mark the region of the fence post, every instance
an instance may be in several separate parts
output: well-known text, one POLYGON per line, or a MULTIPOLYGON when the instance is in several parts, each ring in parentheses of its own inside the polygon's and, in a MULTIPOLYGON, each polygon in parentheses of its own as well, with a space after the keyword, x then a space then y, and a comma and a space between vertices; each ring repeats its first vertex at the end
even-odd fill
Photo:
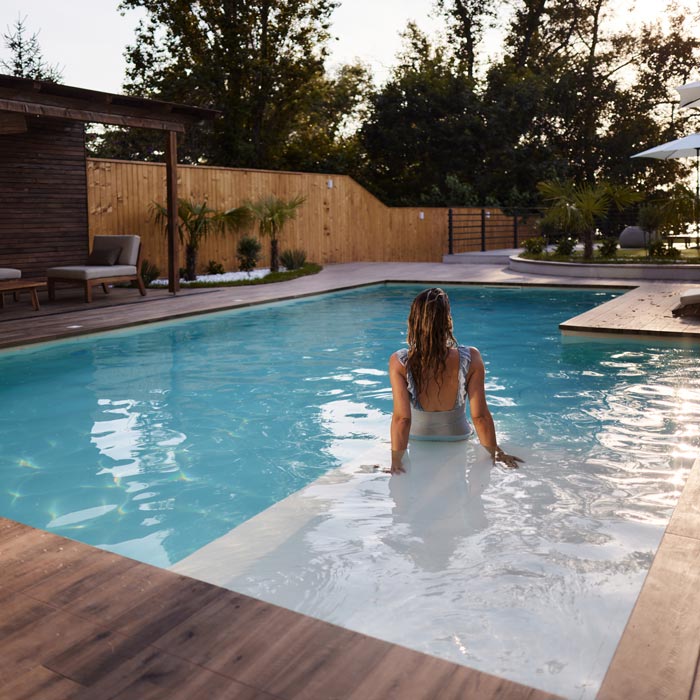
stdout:
POLYGON ((518 216, 516 211, 513 217, 513 247, 518 249, 518 216))
POLYGON ((453 256, 453 209, 449 207, 448 212, 448 254, 453 256))
POLYGON ((482 252, 486 251, 486 215, 485 210, 483 207, 481 210, 481 250, 482 252))

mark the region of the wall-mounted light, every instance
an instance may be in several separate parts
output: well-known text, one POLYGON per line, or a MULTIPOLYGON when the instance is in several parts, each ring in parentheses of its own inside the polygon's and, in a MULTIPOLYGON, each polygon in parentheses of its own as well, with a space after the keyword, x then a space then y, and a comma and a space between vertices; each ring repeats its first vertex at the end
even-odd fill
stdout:
POLYGON ((333 184, 333 179, 329 178, 327 181, 327 188, 329 189, 333 189, 334 183, 333 184))
POLYGON ((419 214, 419 219, 424 221, 425 215, 423 211, 420 211, 419 214))
POLYGON ((490 210, 486 210, 485 213, 485 218, 489 219, 491 215, 491 214, 490 210))

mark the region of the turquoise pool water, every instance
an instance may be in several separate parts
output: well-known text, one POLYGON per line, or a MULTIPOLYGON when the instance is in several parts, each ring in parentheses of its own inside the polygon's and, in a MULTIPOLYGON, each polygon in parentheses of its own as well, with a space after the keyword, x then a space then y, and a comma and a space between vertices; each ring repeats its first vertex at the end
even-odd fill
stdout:
MULTIPOLYGON (((403 343, 408 305, 421 286, 385 285, 292 302, 253 308, 0 354, 0 395, 4 408, 0 420, 0 515, 161 566, 172 564, 340 464, 387 439, 392 400, 386 370, 388 355, 403 343)), ((580 512, 576 517, 606 517, 614 512, 627 520, 660 525, 670 514, 696 446, 700 396, 700 367, 697 349, 663 343, 561 339, 557 324, 616 295, 612 290, 585 290, 449 287, 458 341, 481 348, 488 370, 487 393, 502 441, 538 456, 537 475, 567 472, 568 486, 543 482, 538 488, 553 495, 553 513, 580 512)))

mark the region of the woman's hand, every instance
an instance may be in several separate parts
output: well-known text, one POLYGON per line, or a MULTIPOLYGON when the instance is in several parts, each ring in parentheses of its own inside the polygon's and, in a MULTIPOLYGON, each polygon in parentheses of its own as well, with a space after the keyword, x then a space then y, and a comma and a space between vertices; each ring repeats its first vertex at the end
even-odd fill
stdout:
POLYGON ((518 469, 518 463, 523 463, 522 459, 516 456, 507 454, 497 446, 492 453, 493 464, 502 466, 509 469, 518 469))
POLYGON ((392 450, 392 456, 391 465, 389 473, 394 474, 398 474, 407 472, 403 463, 403 458, 406 452, 405 450, 392 450))

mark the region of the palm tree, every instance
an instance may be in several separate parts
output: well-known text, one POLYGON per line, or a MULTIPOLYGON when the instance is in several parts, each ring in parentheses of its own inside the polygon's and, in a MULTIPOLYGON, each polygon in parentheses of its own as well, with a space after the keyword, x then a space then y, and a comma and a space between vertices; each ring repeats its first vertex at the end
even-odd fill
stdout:
POLYGON ((549 207, 543 218, 544 222, 560 227, 564 230, 581 236, 584 243, 584 260, 591 260, 593 256, 593 244, 597 223, 605 217, 612 205, 621 210, 640 200, 642 196, 625 186, 602 183, 577 185, 571 182, 546 181, 538 183, 538 190, 549 207))
POLYGON ((254 202, 249 202, 245 205, 253 219, 258 222, 260 236, 270 236, 270 269, 275 273, 279 268, 279 258, 278 243, 282 230, 287 222, 294 219, 300 205, 305 201, 305 197, 297 196, 287 201, 272 195, 261 198, 254 202))
MULTIPOLYGON (((201 242, 212 232, 221 233, 227 229, 239 230, 250 222, 250 215, 246 207, 239 207, 223 213, 207 205, 206 200, 200 203, 185 199, 178 199, 178 230, 181 242, 185 243, 185 280, 190 281, 196 281, 196 267, 198 250, 201 242)), ((154 218, 157 224, 167 224, 167 207, 158 203, 152 205, 154 218)))

